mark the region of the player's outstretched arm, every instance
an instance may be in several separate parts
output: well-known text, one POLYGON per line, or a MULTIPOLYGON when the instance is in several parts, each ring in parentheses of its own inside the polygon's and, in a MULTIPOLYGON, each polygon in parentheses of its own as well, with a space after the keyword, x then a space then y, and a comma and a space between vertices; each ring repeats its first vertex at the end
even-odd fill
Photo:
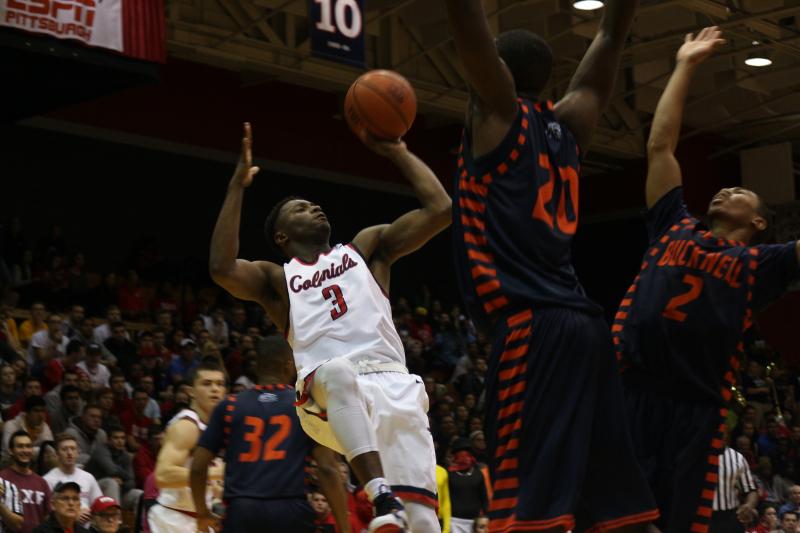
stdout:
POLYGON ((448 16, 456 47, 464 67, 468 83, 476 92, 481 106, 487 111, 495 113, 511 122, 517 115, 516 94, 513 79, 498 54, 494 39, 489 27, 481 0, 445 0, 448 16))
POLYGON ((364 133, 361 137, 363 142, 375 152, 391 160, 401 171, 412 186, 416 195, 422 206, 403 215, 389 225, 374 226, 361 231, 353 241, 368 260, 380 260, 389 265, 398 259, 417 250, 451 223, 451 199, 434 173, 426 164, 408 150, 403 141, 379 141, 364 133))
POLYGON ((245 122, 240 158, 233 176, 230 181, 227 193, 212 236, 209 266, 212 279, 235 297, 246 300, 257 301, 265 294, 270 280, 269 271, 270 267, 280 268, 271 263, 263 261, 251 262, 237 258, 239 250, 239 235, 241 212, 245 188, 250 186, 259 168, 252 165, 252 136, 250 124, 245 122))
POLYGON ((196 513, 197 525, 197 531, 207 532, 211 526, 215 531, 219 531, 219 517, 213 515, 208 508, 206 501, 206 489, 208 481, 208 470, 209 466, 214 459, 214 454, 209 450, 201 446, 195 448, 192 457, 192 465, 190 471, 190 485, 196 513))
POLYGON ((587 150, 597 124, 609 103, 619 68, 620 59, 638 4, 638 0, 607 0, 598 33, 580 63, 572 79, 565 95, 555 107, 556 116, 568 125, 583 153, 587 150))
POLYGON ((337 531, 344 533, 351 533, 348 511, 348 498, 341 475, 338 469, 339 463, 335 453, 327 447, 317 445, 312 451, 312 455, 318 466, 317 472, 320 489, 325 496, 331 508, 337 527, 337 531))
POLYGON ((716 47, 725 42, 718 28, 711 27, 702 29, 696 36, 688 33, 684 43, 677 53, 677 65, 658 103, 647 145, 648 163, 648 172, 646 184, 646 202, 648 208, 654 206, 661 197, 682 183, 681 170, 675 154, 681 128, 684 107, 692 76, 697 65, 710 56, 716 47))
POLYGON ((167 431, 164 443, 159 453, 156 465, 155 474, 156 483, 159 489, 172 488, 185 488, 189 486, 189 469, 184 466, 201 433, 196 424, 188 420, 179 420, 171 425, 167 431))

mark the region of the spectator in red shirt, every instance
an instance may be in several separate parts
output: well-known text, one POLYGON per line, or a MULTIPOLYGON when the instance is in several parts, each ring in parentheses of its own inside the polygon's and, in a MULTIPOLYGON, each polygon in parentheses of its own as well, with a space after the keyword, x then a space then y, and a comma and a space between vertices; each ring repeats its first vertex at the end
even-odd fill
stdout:
POLYGON ((134 270, 130 270, 127 275, 126 284, 118 290, 118 304, 124 316, 129 319, 136 320, 141 319, 146 309, 143 291, 140 285, 138 275, 134 270))
POLYGON ((77 364, 82 361, 86 354, 84 343, 79 340, 71 340, 68 344, 63 358, 55 358, 51 360, 44 369, 43 374, 43 387, 46 391, 50 391, 62 382, 63 375, 66 370, 70 370, 78 372, 77 364))
POLYGON ((133 465, 137 486, 143 486, 145 481, 148 477, 155 469, 157 457, 163 443, 164 437, 164 430, 162 426, 157 425, 153 425, 148 428, 148 438, 146 443, 139 448, 134 457, 133 461, 133 465))
POLYGON ((110 381, 112 390, 114 397, 114 405, 111 412, 116 415, 120 416, 131 409, 131 400, 128 391, 125 374, 118 370, 112 371, 112 376, 110 381))
POLYGON ((314 491, 309 496, 309 500, 312 508, 315 514, 315 519, 316 531, 320 533, 335 533, 336 531, 335 521, 329 505, 325 496, 320 491, 314 491))
POLYGON ((36 526, 43 522, 50 510, 51 491, 46 481, 32 470, 33 454, 33 446, 30 436, 24 431, 20 430, 11 435, 9 442, 9 450, 12 461, 9 467, 0 472, 0 478, 5 479, 15 484, 20 490, 20 499, 23 509, 23 524, 18 533, 31 533, 36 526))
POLYGON ((148 393, 143 388, 137 388, 134 392, 132 404, 132 408, 121 415, 120 419, 126 431, 128 448, 135 451, 147 443, 148 435, 148 428, 153 424, 153 420, 145 415, 144 411, 147 406, 149 399, 148 393))

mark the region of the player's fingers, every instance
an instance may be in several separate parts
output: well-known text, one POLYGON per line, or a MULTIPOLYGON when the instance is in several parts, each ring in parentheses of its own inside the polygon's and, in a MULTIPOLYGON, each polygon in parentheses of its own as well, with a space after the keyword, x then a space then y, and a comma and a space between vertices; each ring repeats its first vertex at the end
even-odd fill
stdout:
POLYGON ((685 35, 684 42, 686 43, 691 42, 693 39, 693 35, 692 33, 688 33, 685 35))
POLYGON ((256 166, 254 166, 250 168, 250 177, 252 177, 254 176, 260 171, 260 167, 256 166))

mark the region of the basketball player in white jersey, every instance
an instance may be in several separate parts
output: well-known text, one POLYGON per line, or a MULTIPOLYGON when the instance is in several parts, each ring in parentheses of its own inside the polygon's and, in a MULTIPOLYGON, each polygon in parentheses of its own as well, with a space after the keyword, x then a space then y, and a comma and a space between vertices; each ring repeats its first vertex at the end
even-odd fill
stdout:
POLYGON ((409 531, 428 533, 440 531, 435 511, 436 498, 435 455, 426 414, 428 402, 421 378, 408 374, 402 343, 393 325, 388 291, 391 265, 401 257, 415 251, 450 224, 450 198, 432 171, 408 150, 402 141, 379 142, 367 137, 361 138, 370 148, 394 162, 410 182, 422 206, 389 224, 365 228, 348 244, 329 245, 331 227, 320 206, 299 198, 288 198, 278 203, 266 219, 266 239, 291 260, 282 266, 270 262, 238 260, 240 215, 244 192, 259 169, 252 166, 250 125, 246 123, 241 158, 234 174, 212 238, 210 266, 213 279, 237 298, 259 302, 276 324, 281 325, 293 349, 298 375, 298 412, 304 429, 315 440, 345 455, 374 505, 376 518, 370 523, 369 531, 383 533, 409 531))
MULTIPOLYGON (((213 409, 222 399, 226 391, 226 376, 217 362, 206 359, 191 372, 193 395, 190 407, 177 413, 168 424, 164 442, 157 459, 155 474, 156 483, 160 490, 157 502, 149 511, 148 516, 151 532, 156 533, 191 533, 196 531, 195 509, 190 488, 190 478, 191 458, 193 451, 213 409)), ((209 469, 209 485, 207 495, 210 504, 212 483, 218 483, 223 477, 223 466, 219 465, 209 469)))

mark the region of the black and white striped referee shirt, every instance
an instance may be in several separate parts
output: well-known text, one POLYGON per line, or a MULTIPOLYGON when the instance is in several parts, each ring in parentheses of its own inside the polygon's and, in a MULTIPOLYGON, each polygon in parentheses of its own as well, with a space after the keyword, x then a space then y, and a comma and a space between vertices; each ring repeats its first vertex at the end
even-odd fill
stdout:
POLYGON ((727 511, 737 509, 741 503, 741 497, 757 489, 756 485, 746 460, 742 454, 726 446, 723 453, 719 455, 718 476, 718 483, 714 493, 713 511, 727 511))

